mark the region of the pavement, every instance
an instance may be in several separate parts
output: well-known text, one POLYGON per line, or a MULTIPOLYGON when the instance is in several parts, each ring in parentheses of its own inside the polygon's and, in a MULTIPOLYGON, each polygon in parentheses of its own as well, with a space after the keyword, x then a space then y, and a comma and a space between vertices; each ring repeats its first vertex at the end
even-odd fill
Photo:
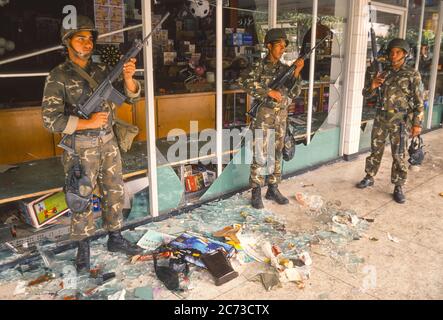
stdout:
MULTIPOLYGON (((439 129, 423 135, 426 155, 423 165, 417 170, 410 170, 407 184, 404 189, 408 201, 404 204, 396 204, 392 198, 393 187, 390 182, 391 158, 390 146, 387 146, 380 170, 375 179, 375 185, 361 191, 354 186, 364 177, 364 165, 367 154, 362 154, 350 162, 340 161, 283 181, 279 188, 290 200, 290 205, 280 206, 264 199, 265 208, 285 221, 286 230, 293 233, 300 233, 315 230, 318 226, 295 199, 295 194, 299 192, 320 196, 327 201, 339 201, 341 207, 354 210, 360 218, 374 219, 364 237, 346 244, 346 250, 355 253, 365 261, 351 272, 345 265, 337 263, 326 254, 322 244, 313 244, 310 249, 312 261, 311 274, 302 290, 293 283, 283 283, 281 287, 266 291, 260 282, 250 281, 259 273, 268 270, 266 264, 255 262, 242 267, 239 277, 221 286, 217 287, 208 281, 206 285, 194 288, 185 299, 220 300, 299 300, 308 299, 325 300, 432 299, 443 299, 443 241, 441 236, 443 229, 443 197, 439 195, 443 190, 443 149, 441 145, 443 130, 439 129)), ((16 299, 12 294, 17 283, 0 284, 0 299, 16 299)), ((181 299, 165 289, 162 294, 157 295, 158 299, 181 299)), ((132 281, 128 286, 150 285, 148 279, 139 278, 132 281)), ((249 197, 251 192, 246 192, 244 196, 249 197)), ((43 295, 41 299, 52 299, 43 295)))
POLYGON ((390 181, 390 177, 392 158, 389 144, 386 148, 381 167, 375 179, 375 186, 362 190, 355 188, 355 184, 364 177, 365 154, 350 162, 341 161, 292 178, 281 183, 280 189, 290 200, 289 206, 279 206, 265 200, 265 207, 286 220, 287 230, 301 230, 309 226, 309 220, 297 204, 294 195, 298 192, 307 192, 320 195, 324 198, 341 201, 342 207, 351 208, 361 217, 374 220, 367 233, 367 237, 350 243, 346 249, 356 252, 365 261, 356 273, 351 273, 343 266, 338 265, 328 257, 318 252, 316 246, 312 246, 311 255, 313 261, 310 279, 302 291, 289 284, 269 292, 264 291, 261 284, 247 281, 213 298, 218 299, 347 299, 367 299, 371 300, 384 299, 443 299, 443 236, 443 197, 439 195, 443 190, 443 150, 441 142, 443 138, 443 130, 439 129, 423 135, 426 157, 419 171, 409 171, 408 180, 404 190, 407 200, 406 204, 397 204, 392 198, 393 186, 390 181), (400 242, 394 242, 388 239, 388 233, 400 242), (369 238, 379 239, 374 241, 369 238))

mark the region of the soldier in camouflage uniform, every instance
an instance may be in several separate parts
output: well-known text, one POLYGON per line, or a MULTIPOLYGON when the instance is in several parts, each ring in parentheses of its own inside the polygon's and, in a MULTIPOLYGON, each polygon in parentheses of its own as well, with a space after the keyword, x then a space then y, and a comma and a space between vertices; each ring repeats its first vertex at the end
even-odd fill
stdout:
POLYGON ((259 209, 264 208, 261 196, 261 189, 265 184, 267 175, 268 190, 265 197, 270 200, 274 200, 279 204, 285 204, 289 203, 288 199, 282 195, 278 189, 278 185, 281 181, 282 167, 282 152, 286 130, 288 110, 287 109, 292 99, 299 95, 301 91, 301 84, 300 72, 305 64, 301 58, 295 62, 297 66, 294 72, 294 77, 290 79, 283 90, 279 91, 269 89, 268 85, 278 74, 287 70, 288 66, 279 61, 288 43, 287 37, 283 29, 270 29, 265 36, 265 44, 268 50, 268 55, 262 60, 254 64, 251 68, 244 71, 239 80, 240 85, 255 99, 265 100, 268 96, 267 102, 258 110, 256 117, 253 121, 252 126, 254 138, 254 155, 250 175, 250 185, 252 189, 252 198, 251 202, 253 207, 259 209), (276 147, 274 156, 268 154, 269 145, 276 147))
MULTIPOLYGON (((106 65, 92 62, 91 57, 98 34, 91 20, 86 17, 79 16, 77 20, 77 29, 61 29, 62 42, 66 46, 69 58, 63 63, 53 69, 47 77, 43 95, 42 114, 44 126, 50 131, 69 135, 75 134, 75 151, 79 158, 84 171, 92 183, 93 190, 97 187, 102 197, 102 210, 103 226, 105 230, 109 231, 108 251, 121 252, 132 255, 139 253, 141 248, 135 246, 122 237, 120 231, 123 219, 122 212, 124 197, 121 156, 112 128, 114 111, 117 106, 110 102, 102 104, 102 112, 93 113, 89 119, 82 119, 75 114, 72 106, 92 94, 91 84, 75 70, 81 68, 97 82, 101 82, 110 70, 106 65)), ((71 224, 71 238, 79 241, 76 263, 78 271, 90 269, 89 257, 90 255, 88 238, 95 233, 92 205, 90 204, 85 212, 73 213, 71 224)), ((140 85, 133 77, 135 70, 135 58, 125 64, 122 75, 125 93, 129 102, 140 96, 140 85)), ((73 165, 74 155, 65 151, 62 158, 66 177, 73 165)))
POLYGON ((385 142, 389 134, 393 160, 391 172, 391 181, 395 186, 393 196, 394 200, 399 203, 405 203, 405 198, 402 188, 407 178, 407 167, 405 157, 407 146, 407 135, 409 131, 413 137, 419 135, 422 127, 424 106, 423 101, 423 87, 420 74, 411 67, 406 65, 405 60, 410 48, 408 43, 402 39, 394 39, 388 44, 389 59, 391 64, 383 74, 377 74, 372 81, 366 83, 362 94, 369 99, 377 94, 377 88, 381 89, 381 99, 374 123, 371 138, 371 154, 366 160, 366 176, 356 187, 365 188, 374 184, 374 177, 379 169, 385 147, 385 142))

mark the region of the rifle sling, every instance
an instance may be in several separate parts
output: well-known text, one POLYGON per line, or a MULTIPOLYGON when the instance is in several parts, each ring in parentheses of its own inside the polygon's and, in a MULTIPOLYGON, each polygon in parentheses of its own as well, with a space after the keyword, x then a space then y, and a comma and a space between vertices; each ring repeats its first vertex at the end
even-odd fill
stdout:
POLYGON ((72 63, 73 70, 77 72, 80 76, 88 82, 93 91, 98 87, 98 85, 97 81, 90 76, 86 71, 76 64, 74 63, 72 63))

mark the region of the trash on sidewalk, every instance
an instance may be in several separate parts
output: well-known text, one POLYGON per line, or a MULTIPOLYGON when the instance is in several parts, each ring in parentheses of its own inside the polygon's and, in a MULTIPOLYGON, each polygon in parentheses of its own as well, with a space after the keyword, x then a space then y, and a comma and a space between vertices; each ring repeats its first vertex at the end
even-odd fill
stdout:
POLYGON ((268 258, 270 262, 271 266, 272 266, 278 270, 283 271, 284 269, 284 267, 279 263, 278 256, 275 255, 273 249, 272 245, 268 242, 267 241, 263 243, 261 248, 266 258, 268 258))
POLYGON ((115 293, 109 296, 108 295, 108 300, 125 300, 126 290, 124 289, 120 291, 118 291, 115 293))
POLYGON ((232 226, 228 226, 220 230, 213 233, 212 235, 217 238, 225 238, 229 240, 231 240, 236 244, 240 244, 240 242, 237 236, 237 235, 241 230, 241 225, 239 224, 233 224, 232 226))
POLYGON ((150 250, 152 251, 156 249, 158 247, 163 244, 166 244, 173 240, 175 237, 170 235, 158 232, 154 230, 148 230, 143 236, 137 243, 138 246, 146 250, 150 250))
POLYGON ((234 247, 228 244, 204 237, 200 235, 196 234, 187 233, 183 233, 182 235, 168 243, 167 247, 180 251, 185 254, 184 257, 187 261, 200 267, 206 268, 204 264, 200 259, 200 256, 217 250, 221 250, 225 252, 228 258, 232 257, 235 253, 234 247))
POLYGON ((263 284, 264 288, 268 291, 272 290, 274 287, 281 286, 281 283, 278 276, 274 273, 260 273, 252 279, 250 280, 253 281, 259 281, 263 284))
POLYGON ((397 238, 393 236, 388 232, 387 235, 389 240, 395 243, 400 243, 400 240, 397 238))
POLYGON ((26 289, 27 283, 24 281, 19 281, 13 293, 13 296, 21 295, 26 293, 26 289))
POLYGON ((307 207, 311 210, 316 211, 320 210, 324 204, 324 202, 321 196, 317 195, 311 195, 304 193, 302 193, 298 192, 300 193, 296 193, 295 198, 299 204, 303 206, 303 207, 307 207))
MULTIPOLYGON (((154 257, 153 258, 153 254, 147 254, 145 255, 136 255, 130 258, 130 260, 131 264, 135 264, 137 262, 153 261, 154 257)), ((171 252, 162 252, 157 255, 158 258, 170 258, 171 256, 171 252)))
POLYGON ((238 277, 239 274, 233 269, 229 261, 223 252, 219 250, 212 252, 202 255, 202 260, 211 275, 213 276, 216 286, 222 285, 238 277))
POLYGON ((40 276, 34 280, 31 281, 27 284, 29 288, 29 286, 33 286, 46 282, 53 280, 56 277, 54 273, 49 272, 42 275, 40 276))

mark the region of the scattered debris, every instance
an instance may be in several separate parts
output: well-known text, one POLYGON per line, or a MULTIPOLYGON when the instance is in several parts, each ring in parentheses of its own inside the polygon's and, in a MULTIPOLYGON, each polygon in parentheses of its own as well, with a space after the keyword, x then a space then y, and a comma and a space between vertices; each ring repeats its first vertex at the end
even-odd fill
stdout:
POLYGON ((34 280, 30 281, 27 285, 29 286, 33 286, 46 282, 53 280, 56 277, 54 273, 47 273, 41 276, 40 276, 34 280))
MULTIPOLYGON (((145 249, 145 253, 128 258, 118 253, 111 253, 106 250, 106 238, 101 238, 91 242, 91 264, 95 266, 90 274, 71 276, 77 287, 72 291, 70 276, 64 267, 72 267, 76 252, 75 248, 54 256, 45 244, 36 248, 42 257, 41 261, 27 265, 23 265, 0 273, 0 284, 6 281, 19 280, 34 284, 23 289, 17 286, 17 298, 32 298, 44 292, 53 294, 56 298, 66 300, 89 299, 165 299, 172 293, 182 300, 192 296, 192 289, 199 288, 202 282, 220 284, 233 279, 240 273, 252 268, 246 264, 257 262, 267 270, 270 263, 271 269, 256 276, 267 291, 286 282, 302 290, 310 277, 312 245, 317 244, 316 251, 323 251, 322 255, 329 257, 337 263, 344 265, 349 272, 355 272, 364 259, 342 250, 348 242, 362 237, 369 226, 370 219, 359 218, 356 212, 342 208, 339 200, 325 201, 318 195, 296 194, 297 202, 307 209, 306 214, 316 222, 316 229, 308 232, 286 232, 285 221, 267 210, 256 210, 251 207, 249 199, 240 195, 227 199, 206 204, 188 213, 138 227, 134 230, 124 232, 125 236, 145 249), (204 263, 203 255, 211 252, 220 255, 216 263, 204 263), (44 275, 35 280, 36 275, 49 271, 52 277, 44 275), (63 276, 57 281, 49 281, 57 274, 63 276), (137 292, 130 289, 142 286, 137 292), (213 250, 220 250, 221 255, 213 250)), ((146 193, 135 194, 134 203, 145 206, 136 209, 141 212, 147 210, 147 201, 137 201, 140 196, 146 197, 146 193)), ((17 255, 7 248, 7 253, 11 256, 17 255)))
POLYGON ((235 224, 231 226, 228 226, 220 230, 215 232, 212 234, 214 237, 221 238, 226 238, 227 240, 231 240, 236 244, 240 244, 240 242, 237 236, 237 235, 241 230, 241 225, 239 224, 235 224))
POLYGON ((395 243, 400 243, 400 240, 397 238, 393 236, 388 232, 387 235, 389 240, 395 243))
POLYGON ((311 210, 316 211, 320 210, 324 204, 324 202, 321 196, 317 195, 310 195, 303 193, 296 193, 295 198, 299 204, 303 206, 303 207, 307 207, 311 210))
POLYGON ((26 289, 27 283, 24 281, 19 281, 13 293, 14 296, 21 295, 26 293, 26 289))
POLYGON ((374 237, 370 237, 369 240, 372 241, 378 241, 379 239, 374 237))
MULTIPOLYGON (((125 300, 126 290, 124 289, 122 290, 117 292, 109 296, 108 295, 108 300, 125 300)), ((136 295, 137 297, 137 294, 136 295)))
POLYGON ((265 289, 268 291, 272 290, 273 288, 277 286, 281 286, 281 283, 278 276, 274 273, 261 273, 255 277, 253 280, 259 279, 262 283, 265 289))

